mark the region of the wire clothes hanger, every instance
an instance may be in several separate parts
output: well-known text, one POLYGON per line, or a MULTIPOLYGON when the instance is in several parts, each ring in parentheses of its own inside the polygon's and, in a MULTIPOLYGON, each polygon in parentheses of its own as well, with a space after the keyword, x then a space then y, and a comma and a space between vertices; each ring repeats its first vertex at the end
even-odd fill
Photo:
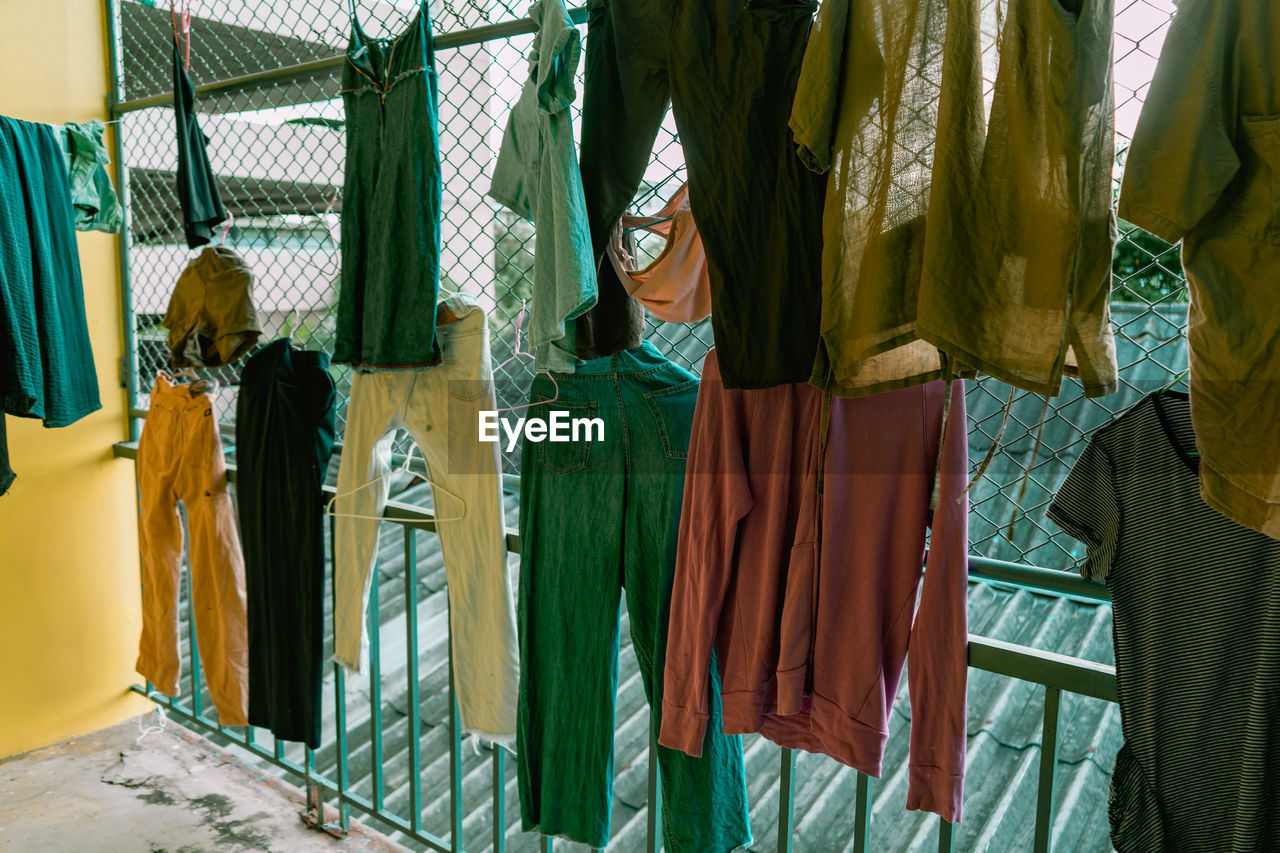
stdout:
MULTIPOLYGON (((413 473, 409 467, 414 455, 416 442, 410 445, 403 464, 349 491, 335 494, 326 505, 325 512, 326 516, 337 518, 349 518, 382 521, 386 518, 381 515, 376 516, 353 513, 337 512, 336 507, 338 500, 352 496, 382 482, 392 475, 398 473, 413 473)), ((426 478, 432 489, 433 499, 438 492, 454 500, 462 509, 462 514, 444 519, 436 515, 431 520, 437 524, 463 520, 466 515, 466 503, 461 497, 437 484, 430 476, 430 469, 424 457, 424 467, 426 471, 426 478)))
MULTIPOLYGON (((522 348, 521 337, 521 331, 526 313, 527 300, 521 299, 521 308, 517 317, 515 333, 515 350, 513 354, 492 370, 494 374, 519 357, 532 359, 535 355, 522 348)), ((551 398, 518 405, 510 407, 496 409, 495 413, 512 412, 558 401, 559 387, 553 373, 549 371, 543 371, 553 384, 554 393, 551 398)))
POLYGON ((1179 373, 1165 386, 1157 393, 1163 395, 1174 388, 1178 384, 1189 377, 1189 368, 1186 368, 1179 373))
POLYGON ((190 384, 194 384, 200 382, 208 382, 216 386, 218 381, 200 376, 191 369, 183 369, 172 371, 162 369, 157 371, 157 375, 164 378, 172 385, 183 384, 188 383, 177 383, 172 381, 178 377, 187 377, 193 380, 190 384))

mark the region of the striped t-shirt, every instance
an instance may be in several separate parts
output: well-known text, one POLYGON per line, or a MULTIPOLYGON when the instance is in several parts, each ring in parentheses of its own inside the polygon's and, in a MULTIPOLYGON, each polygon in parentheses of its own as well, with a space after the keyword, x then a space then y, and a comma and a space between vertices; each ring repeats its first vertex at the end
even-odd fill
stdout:
POLYGON ((1117 682, 1124 742, 1113 773, 1109 812, 1113 843, 1119 852, 1210 853, 1280 851, 1280 542, 1234 523, 1202 501, 1187 395, 1166 391, 1147 396, 1113 422, 1096 431, 1048 510, 1049 518, 1088 547, 1082 574, 1105 581, 1112 595, 1117 682))

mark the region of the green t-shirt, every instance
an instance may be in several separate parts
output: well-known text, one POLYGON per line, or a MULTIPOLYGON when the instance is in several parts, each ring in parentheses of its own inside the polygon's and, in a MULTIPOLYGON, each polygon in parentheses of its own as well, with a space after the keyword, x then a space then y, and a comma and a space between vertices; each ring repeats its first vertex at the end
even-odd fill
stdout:
POLYGON ((590 232, 569 110, 576 96, 575 77, 581 53, 581 35, 567 14, 563 0, 539 0, 531 8, 530 17, 539 26, 529 58, 529 75, 518 103, 512 108, 497 160, 489 195, 504 205, 534 223, 537 235, 534 255, 533 290, 528 336, 535 358, 534 369, 573 373, 576 360, 572 320, 595 305, 597 289, 590 232))

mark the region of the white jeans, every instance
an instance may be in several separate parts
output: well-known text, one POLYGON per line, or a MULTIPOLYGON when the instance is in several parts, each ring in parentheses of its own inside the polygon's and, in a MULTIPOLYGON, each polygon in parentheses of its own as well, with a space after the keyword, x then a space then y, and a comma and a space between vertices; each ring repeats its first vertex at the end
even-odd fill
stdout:
POLYGON ((456 297, 448 302, 459 320, 436 327, 444 361, 430 368, 356 374, 353 379, 337 486, 335 546, 335 660, 358 672, 368 656, 364 618, 376 557, 379 521, 355 516, 381 516, 387 499, 387 479, 395 430, 405 427, 423 454, 431 484, 447 578, 456 698, 464 731, 498 742, 510 742, 515 733, 519 668, 512 589, 508 574, 497 444, 478 441, 478 412, 496 408, 485 314, 471 299, 456 297))

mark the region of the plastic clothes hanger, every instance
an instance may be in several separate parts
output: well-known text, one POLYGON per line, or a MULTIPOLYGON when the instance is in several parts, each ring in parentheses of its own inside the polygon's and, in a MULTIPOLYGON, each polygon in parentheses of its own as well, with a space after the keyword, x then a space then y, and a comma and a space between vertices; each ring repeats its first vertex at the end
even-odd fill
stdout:
POLYGON ((235 221, 235 216, 233 211, 228 208, 228 219, 223 228, 219 245, 225 246, 229 233, 235 221))
MULTIPOLYGON (((521 331, 526 313, 527 300, 522 300, 520 312, 517 317, 515 333, 516 347, 512 355, 493 369, 494 374, 518 357, 533 358, 533 354, 522 348, 521 331)), ((554 393, 552 398, 510 407, 495 409, 496 413, 516 411, 554 402, 558 399, 559 387, 553 373, 549 371, 542 371, 553 383, 554 393)))
POLYGON ((190 72, 190 49, 191 45, 190 28, 191 12, 188 0, 183 0, 181 13, 177 13, 174 0, 169 0, 175 43, 184 51, 184 69, 190 72), (178 26, 181 20, 181 28, 178 26), (185 46, 183 41, 185 36, 185 46))

